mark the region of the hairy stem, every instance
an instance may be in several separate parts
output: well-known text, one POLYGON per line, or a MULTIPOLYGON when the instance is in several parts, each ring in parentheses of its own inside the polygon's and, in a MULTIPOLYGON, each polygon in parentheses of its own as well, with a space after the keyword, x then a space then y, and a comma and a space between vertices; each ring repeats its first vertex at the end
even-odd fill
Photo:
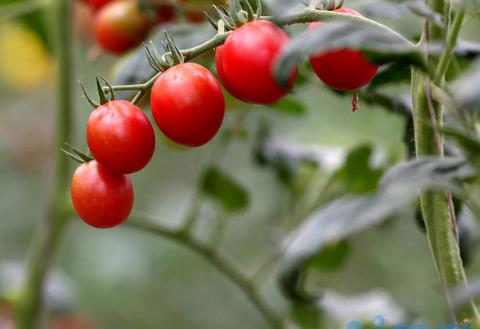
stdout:
MULTIPOLYGON (((421 205, 426 227, 429 245, 433 255, 435 265, 439 276, 446 293, 447 301, 451 306, 450 292, 454 288, 467 285, 467 280, 460 255, 457 237, 456 224, 452 209, 449 195, 442 192, 433 191, 421 194, 421 205)), ((412 69, 412 89, 416 152, 418 157, 434 155, 443 155, 443 141, 439 136, 439 129, 443 124, 442 106, 432 98, 430 78, 423 73, 416 69, 412 69)), ((427 43, 431 41, 442 42, 446 40, 447 44, 445 51, 440 60, 433 57, 429 58, 429 65, 437 67, 435 81, 437 83, 443 83, 445 73, 448 67, 448 59, 456 44, 460 22, 456 19, 448 38, 445 30, 432 24, 427 23, 423 38, 423 42, 427 43)), ((479 315, 473 301, 463 308, 455 313, 457 322, 470 321, 478 322, 479 315)), ((445 13, 448 7, 444 0, 430 0, 429 5, 435 11, 449 17, 445 13)))
POLYGON ((68 196, 67 191, 69 171, 68 159, 59 151, 63 146, 64 142, 70 140, 70 135, 72 122, 70 113, 72 93, 71 88, 71 64, 70 6, 71 0, 55 0, 51 2, 53 29, 52 33, 58 65, 57 75, 56 134, 55 147, 59 152, 55 152, 56 156, 53 191, 50 199, 46 221, 41 223, 38 229, 31 249, 24 279, 24 284, 16 301, 16 311, 17 329, 32 329, 40 327, 41 323, 40 316, 42 305, 44 283, 50 266, 60 243, 68 217, 67 204, 68 196))
POLYGON ((175 242, 186 247, 204 259, 216 268, 241 290, 251 303, 255 306, 272 329, 283 329, 283 325, 281 320, 264 300, 255 287, 252 280, 238 269, 225 255, 198 241, 189 234, 184 232, 184 230, 176 230, 164 227, 158 224, 154 224, 148 219, 137 217, 131 217, 126 224, 131 227, 154 234, 161 237, 170 239, 175 242))

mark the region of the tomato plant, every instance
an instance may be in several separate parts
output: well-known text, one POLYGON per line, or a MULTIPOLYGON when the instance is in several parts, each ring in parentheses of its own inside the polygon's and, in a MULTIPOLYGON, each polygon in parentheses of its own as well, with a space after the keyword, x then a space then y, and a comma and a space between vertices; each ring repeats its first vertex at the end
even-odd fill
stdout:
POLYGON ((134 194, 132 185, 127 175, 114 173, 110 171, 97 161, 93 160, 78 167, 73 176, 71 186, 71 195, 74 207, 79 215, 87 224, 96 228, 109 228, 118 225, 126 220, 132 210, 134 198, 134 194))
MULTIPOLYGON (((132 257, 129 252, 141 244, 125 233, 132 229, 170 240, 192 251, 228 279, 258 311, 261 320, 241 318, 244 328, 309 329, 341 326, 348 320, 338 314, 354 313, 371 305, 387 304, 407 322, 411 313, 420 318, 437 313, 433 321, 454 317, 455 325, 480 323, 475 297, 480 294, 468 286, 466 267, 476 263, 474 255, 480 234, 474 220, 480 218, 480 137, 477 111, 480 106, 480 64, 472 63, 480 54, 480 44, 460 39, 470 35, 465 27, 475 21, 475 8, 467 1, 428 0, 350 2, 359 12, 346 7, 345 1, 313 0, 305 6, 292 1, 230 0, 227 7, 218 0, 203 18, 204 0, 116 0, 103 5, 97 12, 95 27, 99 44, 109 52, 126 55, 109 72, 112 83, 97 73, 98 104, 87 95, 88 84, 82 85, 84 95, 94 108, 86 124, 86 140, 91 156, 70 145, 75 142, 71 79, 74 74, 67 1, 51 0, 57 29, 52 35, 58 60, 58 122, 54 147, 80 163, 71 180, 69 162, 57 151, 47 220, 40 228, 20 287, 0 296, 13 303, 18 329, 33 329, 40 321, 43 300, 51 299, 47 274, 73 212, 94 228, 111 228, 130 220, 119 230, 107 233, 86 231, 66 249, 95 255, 98 272, 88 268, 88 275, 98 275, 104 297, 120 289, 130 297, 94 300, 97 292, 81 291, 93 313, 101 302, 116 328, 155 327, 166 315, 165 327, 235 327, 240 322, 216 317, 214 325, 201 323, 188 304, 185 310, 192 317, 182 324, 175 311, 156 314, 157 304, 137 315, 135 311, 118 318, 118 310, 130 309, 130 300, 151 302, 153 294, 170 299, 161 289, 177 273, 167 257, 160 257, 161 272, 155 272, 153 256, 143 250, 132 257), (141 213, 131 214, 135 195, 129 175, 143 170, 153 157, 156 127, 172 142, 189 147, 210 146, 192 151, 165 141, 158 148, 160 163, 135 176, 137 204, 147 211, 160 210, 184 216, 173 224, 141 213), (355 274, 359 268, 372 280, 359 285, 377 287, 375 273, 382 273, 382 287, 404 305, 393 305, 384 292, 368 296, 338 296, 336 285, 349 292, 359 289, 355 274), (418 295, 403 294, 402 284, 438 297, 432 286, 443 286, 447 301, 426 311, 415 304, 418 295), (372 17, 387 10, 409 21, 399 32, 390 27, 403 25, 372 17), (249 255, 252 268, 243 269, 236 265, 235 254, 249 255), (363 111, 348 113, 350 90, 354 95, 354 108, 361 102, 363 111), (412 235, 413 217, 421 224, 422 233, 412 235), (109 249, 119 231, 122 241, 109 249), (424 262, 425 254, 431 253, 432 262, 424 262), (148 296, 129 293, 146 290, 148 296), (368 244, 378 231, 380 239, 368 244), (69 187, 72 204, 67 202, 69 187), (398 218, 412 218, 393 223, 398 218)), ((0 150, 11 141, 0 119, 0 150)), ((77 322, 59 318, 57 328, 77 326, 77 322)), ((379 322, 377 316, 373 327, 394 326, 397 319, 379 322)), ((90 73, 114 58, 106 57, 89 67, 90 73)), ((184 275, 195 273, 183 263, 176 269, 184 275)), ((16 175, 11 183, 1 175, 10 187, 22 182, 16 175)), ((70 272, 80 268, 62 260, 70 272)), ((73 304, 58 297, 64 307, 73 304)), ((181 294, 192 290, 182 285, 181 294)), ((188 298, 206 299, 191 293, 188 298)), ((56 312, 48 309, 50 320, 56 312)))
MULTIPOLYGON (((310 57, 310 62, 316 75, 325 83, 332 88, 339 90, 354 90, 364 86, 371 81, 377 72, 378 66, 368 61, 364 55, 360 51, 353 49, 336 49, 323 52, 310 57)), ((361 14, 356 11, 348 8, 335 9, 336 12, 358 16, 361 14)), ((309 29, 321 29, 325 23, 314 22, 309 24, 309 29)))
POLYGON ((150 160, 153 154, 155 146, 155 137, 153 129, 146 115, 136 106, 129 102, 121 100, 114 100, 102 105, 93 111, 89 118, 87 125, 87 141, 89 148, 96 159, 111 170, 120 173, 126 174, 136 172, 145 167, 150 160))
POLYGON ((192 63, 186 63, 177 65, 167 70, 156 80, 151 92, 151 110, 158 127, 171 140, 182 145, 194 147, 206 144, 216 135, 222 123, 225 110, 225 102, 221 88, 212 73, 200 65, 192 63))
POLYGON ((138 45, 144 40, 152 25, 150 21, 141 13, 136 0, 120 0, 110 3, 103 7, 97 14, 95 20, 95 32, 97 41, 100 46, 107 51, 117 54, 122 53, 138 45))
MULTIPOLYGON (((249 22, 237 29, 229 35, 224 45, 218 48, 216 52, 216 65, 219 78, 228 92, 237 98, 246 102, 261 104, 270 104, 276 102, 286 95, 288 91, 280 87, 274 78, 272 68, 282 49, 288 43, 289 39, 287 34, 277 26, 268 21, 260 20, 259 21, 249 22)), ((288 86, 292 86, 297 74, 296 68, 291 74, 288 86)))

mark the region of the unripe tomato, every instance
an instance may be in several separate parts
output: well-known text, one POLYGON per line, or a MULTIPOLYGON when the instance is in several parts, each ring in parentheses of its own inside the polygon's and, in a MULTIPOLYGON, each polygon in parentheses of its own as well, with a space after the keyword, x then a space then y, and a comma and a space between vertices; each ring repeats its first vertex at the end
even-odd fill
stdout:
POLYGON ((98 13, 95 20, 95 30, 97 41, 102 48, 112 53, 119 54, 124 52, 138 45, 144 40, 152 25, 150 21, 141 13, 135 0, 118 0, 104 6, 98 13))
MULTIPOLYGON (((365 85, 371 81, 377 72, 378 66, 369 62, 365 56, 360 51, 352 49, 337 49, 339 50, 326 51, 310 57, 310 62, 316 74, 324 83, 333 88, 339 90, 355 90, 365 85)), ((345 13, 353 15, 362 16, 358 12, 347 8, 342 8, 334 11, 341 13, 345 13)), ((325 23, 314 22, 309 24, 309 30, 316 28, 320 28, 325 23)))
POLYGON ((128 101, 120 100, 114 100, 100 106, 92 112, 88 120, 86 132, 88 146, 96 160, 97 160, 110 170, 119 173, 126 174, 136 172, 142 169, 150 160, 153 154, 155 146, 155 137, 153 129, 146 115, 136 106, 128 101))
POLYGON ((120 224, 126 220, 130 213, 133 206, 134 194, 132 185, 128 176, 124 174, 118 174, 110 171, 104 166, 95 160, 79 165, 72 178, 71 195, 72 201, 75 209, 80 218, 84 220, 87 224, 96 228, 109 228, 120 224))
POLYGON ((158 127, 171 140, 182 145, 194 147, 203 145, 210 141, 217 133, 222 123, 225 109, 225 100, 220 86, 212 73, 202 66, 194 63, 186 63, 174 66, 161 74, 154 84, 151 93, 151 110, 158 127))
MULTIPOLYGON (((280 99, 288 93, 278 85, 274 78, 273 73, 274 64, 282 49, 290 40, 287 34, 280 28, 271 22, 263 20, 259 20, 247 23, 234 31, 229 35, 223 46, 216 49, 216 65, 219 78, 226 89, 235 97, 246 102, 261 104, 272 104, 280 99)), ((290 84, 292 86, 297 74, 296 69, 291 74, 290 84)))

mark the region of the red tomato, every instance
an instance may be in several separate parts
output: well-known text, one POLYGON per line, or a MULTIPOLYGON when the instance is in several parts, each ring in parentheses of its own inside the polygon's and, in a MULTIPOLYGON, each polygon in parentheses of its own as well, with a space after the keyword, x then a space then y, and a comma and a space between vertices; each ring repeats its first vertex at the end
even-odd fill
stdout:
POLYGON ((217 133, 222 123, 225 109, 225 103, 221 87, 213 75, 204 67, 194 63, 187 63, 174 66, 161 74, 154 84, 151 93, 151 108, 155 121, 162 132, 171 140, 182 145, 194 147, 203 145, 210 141, 217 133))
POLYGON ((153 129, 146 115, 136 106, 128 101, 120 100, 114 100, 102 105, 93 111, 90 116, 87 123, 87 143, 95 159, 112 171, 125 174, 136 172, 145 167, 152 157, 155 146, 155 137, 153 129))
MULTIPOLYGON (((261 104, 270 104, 279 100, 288 93, 287 91, 281 88, 276 82, 273 75, 273 68, 276 60, 282 49, 290 40, 287 34, 277 26, 269 21, 260 20, 247 23, 234 31, 228 37, 223 46, 217 48, 216 57, 216 65, 218 74, 221 81, 225 88, 235 97, 246 102, 261 104)), ((290 84, 292 86, 297 74, 296 69, 291 74, 290 84)))
MULTIPOLYGON (((377 72, 378 66, 368 61, 360 51, 352 49, 340 49, 338 50, 326 51, 317 55, 310 57, 310 62, 316 74, 324 83, 333 88, 339 90, 355 90, 369 83, 373 78, 377 72)), ((362 15, 352 9, 344 8, 334 10, 337 12, 360 16, 362 15)), ((319 28, 323 23, 315 22, 309 24, 309 29, 319 28)))
POLYGON ((146 37, 152 25, 150 21, 142 15, 135 0, 118 0, 103 7, 98 13, 95 20, 95 30, 97 41, 101 47, 107 51, 117 54, 122 53, 140 44, 146 37))
POLYGON ((87 0, 88 5, 95 11, 97 11, 101 9, 102 7, 111 2, 115 0, 87 0))
POLYGON ((87 224, 96 228, 109 228, 120 224, 126 220, 130 213, 133 206, 134 194, 132 185, 128 176, 123 174, 117 174, 110 171, 96 160, 92 160, 79 166, 75 172, 72 179, 71 194, 73 204, 78 214, 87 224))
POLYGON ((175 8, 171 5, 167 4, 164 4, 157 6, 156 11, 157 16, 155 21, 159 24, 170 22, 172 22, 175 20, 176 14, 175 8))

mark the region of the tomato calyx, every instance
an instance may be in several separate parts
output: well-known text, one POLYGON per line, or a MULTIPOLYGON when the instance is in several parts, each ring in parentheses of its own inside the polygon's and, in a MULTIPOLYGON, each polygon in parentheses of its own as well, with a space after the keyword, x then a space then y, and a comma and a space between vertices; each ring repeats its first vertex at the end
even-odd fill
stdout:
POLYGON ((95 102, 88 94, 84 86, 80 81, 81 88, 84 95, 87 100, 92 107, 96 108, 111 101, 115 100, 114 90, 112 86, 107 79, 101 76, 102 75, 97 75, 96 80, 97 91, 99 99, 99 102, 95 102), (106 84, 105 89, 102 85, 101 80, 106 84), (109 94, 110 96, 106 95, 109 94))
POLYGON ((75 161, 81 164, 90 162, 90 161, 94 160, 93 158, 82 151, 66 142, 65 143, 65 147, 61 149, 62 152, 75 161))
POLYGON ((145 44, 145 48, 147 59, 150 65, 155 71, 159 72, 163 72, 169 68, 175 65, 182 64, 185 62, 185 58, 181 51, 178 47, 169 33, 165 31, 164 36, 163 45, 166 53, 162 56, 158 50, 154 45, 152 41, 145 44))
POLYGON ((220 30, 220 26, 219 22, 222 21, 224 29, 231 31, 247 23, 261 18, 262 14, 262 5, 260 0, 256 0, 254 6, 247 0, 230 0, 228 9, 220 5, 213 5, 214 11, 216 17, 211 17, 208 13, 204 13, 210 23, 216 30, 220 30))

